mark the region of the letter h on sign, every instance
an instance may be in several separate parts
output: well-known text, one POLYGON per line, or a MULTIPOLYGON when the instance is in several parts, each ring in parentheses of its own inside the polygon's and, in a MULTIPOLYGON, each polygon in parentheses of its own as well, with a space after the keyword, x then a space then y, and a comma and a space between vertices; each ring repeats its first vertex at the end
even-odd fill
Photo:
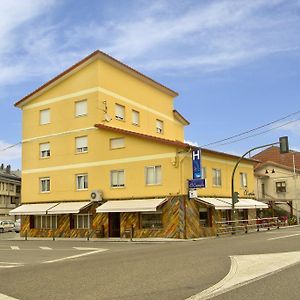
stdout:
POLYGON ((192 159, 193 175, 193 179, 200 179, 201 177, 201 151, 198 147, 198 149, 193 150, 192 155, 192 159))

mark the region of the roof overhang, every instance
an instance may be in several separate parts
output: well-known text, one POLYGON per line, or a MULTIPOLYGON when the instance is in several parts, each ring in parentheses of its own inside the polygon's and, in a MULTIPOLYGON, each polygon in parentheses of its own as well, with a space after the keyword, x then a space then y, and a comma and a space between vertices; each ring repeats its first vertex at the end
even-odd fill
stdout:
POLYGON ((159 206, 163 204, 167 199, 165 198, 161 198, 157 199, 149 199, 127 200, 120 200, 108 201, 102 205, 97 208, 96 211, 98 213, 121 212, 156 212, 158 207, 159 206))
POLYGON ((97 50, 92 53, 84 58, 61 73, 44 84, 38 88, 15 103, 15 106, 21 108, 29 102, 40 95, 44 93, 53 87, 83 68, 96 60, 100 59, 111 64, 116 67, 123 70, 133 76, 140 79, 149 84, 155 87, 165 93, 173 97, 178 96, 178 93, 172 90, 156 81, 134 69, 103 52, 99 50, 97 50))

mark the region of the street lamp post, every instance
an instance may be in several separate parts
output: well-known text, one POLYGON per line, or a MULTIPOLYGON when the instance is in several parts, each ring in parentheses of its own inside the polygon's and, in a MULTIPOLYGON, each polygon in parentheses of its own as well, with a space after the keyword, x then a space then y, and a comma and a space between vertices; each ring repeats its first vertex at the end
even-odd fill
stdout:
POLYGON ((235 215, 235 205, 238 201, 238 193, 234 191, 234 178, 235 172, 239 164, 244 157, 252 151, 271 146, 280 144, 280 153, 287 153, 289 152, 288 141, 288 137, 280 137, 278 142, 267 144, 261 146, 255 147, 249 150, 240 157, 236 163, 233 169, 231 180, 231 191, 232 205, 231 218, 233 226, 233 235, 235 232, 235 225, 236 220, 235 215))

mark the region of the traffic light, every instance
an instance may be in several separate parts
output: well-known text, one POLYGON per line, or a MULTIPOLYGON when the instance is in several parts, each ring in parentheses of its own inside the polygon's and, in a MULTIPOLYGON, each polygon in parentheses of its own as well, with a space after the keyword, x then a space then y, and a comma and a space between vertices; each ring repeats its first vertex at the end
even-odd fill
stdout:
POLYGON ((280 150, 280 154, 288 153, 289 152, 288 137, 286 136, 282 137, 279 138, 280 150))

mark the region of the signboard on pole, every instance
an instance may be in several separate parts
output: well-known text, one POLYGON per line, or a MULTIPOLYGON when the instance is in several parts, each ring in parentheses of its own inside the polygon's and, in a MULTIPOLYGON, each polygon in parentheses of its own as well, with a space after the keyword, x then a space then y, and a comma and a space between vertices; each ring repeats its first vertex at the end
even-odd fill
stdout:
POLYGON ((200 179, 202 177, 201 170, 201 152, 200 148, 199 148, 192 151, 192 159, 193 175, 193 179, 200 179))
POLYGON ((206 180, 204 179, 191 179, 193 180, 188 180, 188 185, 189 189, 201 188, 205 188, 206 186, 206 180))

